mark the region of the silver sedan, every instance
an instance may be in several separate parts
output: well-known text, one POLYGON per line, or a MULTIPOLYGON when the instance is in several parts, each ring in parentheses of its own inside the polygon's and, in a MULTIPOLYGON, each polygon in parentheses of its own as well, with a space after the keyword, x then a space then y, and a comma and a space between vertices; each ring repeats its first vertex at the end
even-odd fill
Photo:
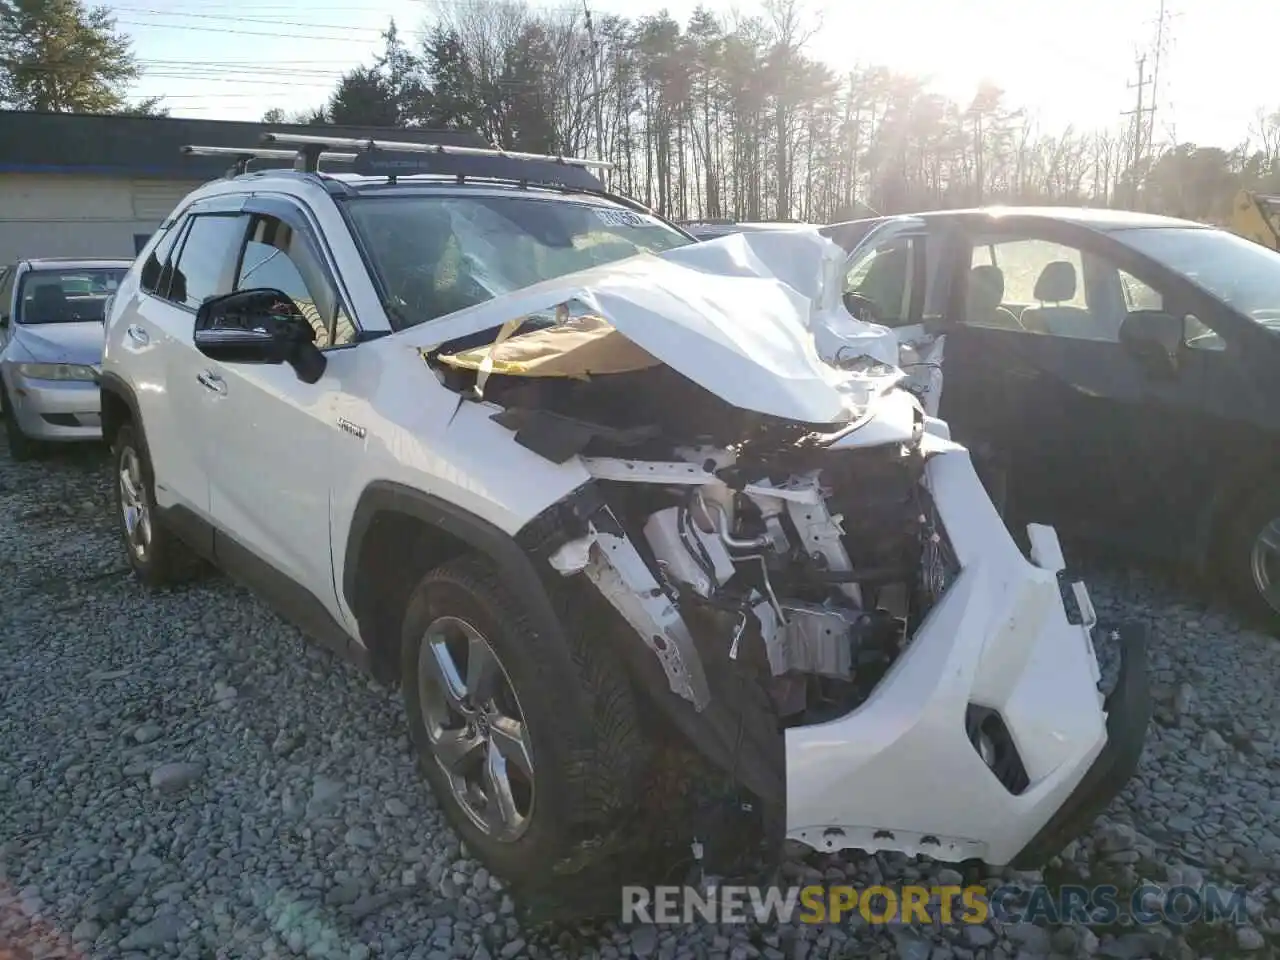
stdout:
POLYGON ((32 456, 39 442, 88 441, 101 439, 98 380, 103 344, 103 319, 107 304, 131 263, 121 260, 43 260, 25 260, 5 270, 0 281, 0 397, 11 456, 18 460, 32 456))

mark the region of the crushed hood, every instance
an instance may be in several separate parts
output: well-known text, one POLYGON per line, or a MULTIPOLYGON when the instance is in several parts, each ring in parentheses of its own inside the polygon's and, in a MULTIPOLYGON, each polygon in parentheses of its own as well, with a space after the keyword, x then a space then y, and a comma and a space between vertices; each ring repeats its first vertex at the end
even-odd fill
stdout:
POLYGON ((735 407, 806 423, 837 423, 858 415, 873 397, 899 378, 897 340, 888 328, 856 321, 842 307, 838 281, 845 252, 814 230, 734 235, 653 255, 641 255, 523 288, 404 332, 405 342, 425 350, 529 316, 550 315, 563 304, 573 304, 601 319, 652 356, 735 407), (882 365, 873 376, 842 371, 830 364, 837 357, 866 356, 882 365))

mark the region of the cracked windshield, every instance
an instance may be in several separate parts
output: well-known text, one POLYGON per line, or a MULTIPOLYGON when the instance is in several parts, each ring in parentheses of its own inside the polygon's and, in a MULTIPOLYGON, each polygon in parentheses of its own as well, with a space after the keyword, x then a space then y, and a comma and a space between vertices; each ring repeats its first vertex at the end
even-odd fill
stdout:
POLYGON ((1280 87, 1267 38, 1280 37, 1280 4, 1255 0, 905 0, 875 5, 829 0, 0 0, 0 960, 1280 960, 1280 336, 1280 126, 1280 87))

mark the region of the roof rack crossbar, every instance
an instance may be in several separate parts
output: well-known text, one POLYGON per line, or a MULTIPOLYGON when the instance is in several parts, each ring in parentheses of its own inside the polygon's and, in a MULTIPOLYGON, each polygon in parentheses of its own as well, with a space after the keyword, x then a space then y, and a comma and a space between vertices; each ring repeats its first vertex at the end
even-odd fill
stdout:
POLYGON ((556 155, 547 155, 498 149, 361 138, 340 138, 298 134, 268 133, 263 134, 263 142, 355 150, 361 152, 381 151, 391 153, 413 153, 503 158, 513 160, 537 161, 593 169, 612 169, 613 163, 606 161, 556 155))
POLYGON ((273 149, 259 147, 243 148, 199 145, 186 145, 180 148, 183 155, 198 156, 226 156, 235 158, 235 162, 228 174, 239 175, 247 172, 249 163, 254 160, 287 160, 294 161, 296 169, 315 170, 319 160, 338 162, 353 162, 357 157, 356 153, 321 151, 309 167, 300 162, 304 159, 297 150, 273 149))

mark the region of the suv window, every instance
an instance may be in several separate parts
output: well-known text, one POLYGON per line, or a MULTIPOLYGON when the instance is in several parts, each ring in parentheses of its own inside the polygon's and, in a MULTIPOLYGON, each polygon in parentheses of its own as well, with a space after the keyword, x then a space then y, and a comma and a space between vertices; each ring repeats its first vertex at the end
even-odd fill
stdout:
POLYGON ((172 266, 170 259, 176 243, 183 233, 189 219, 185 214, 177 220, 162 236, 145 261, 139 274, 139 284, 142 290, 162 297, 166 297, 172 266))
POLYGON ((244 239, 247 215, 206 214, 193 216, 169 283, 168 299, 192 309, 197 309, 206 299, 231 291, 233 270, 244 239))
POLYGON ((255 214, 250 225, 249 236, 241 261, 235 289, 274 288, 288 294, 310 322, 316 334, 316 345, 321 348, 354 342, 355 329, 345 308, 318 258, 304 236, 276 217, 255 214))

